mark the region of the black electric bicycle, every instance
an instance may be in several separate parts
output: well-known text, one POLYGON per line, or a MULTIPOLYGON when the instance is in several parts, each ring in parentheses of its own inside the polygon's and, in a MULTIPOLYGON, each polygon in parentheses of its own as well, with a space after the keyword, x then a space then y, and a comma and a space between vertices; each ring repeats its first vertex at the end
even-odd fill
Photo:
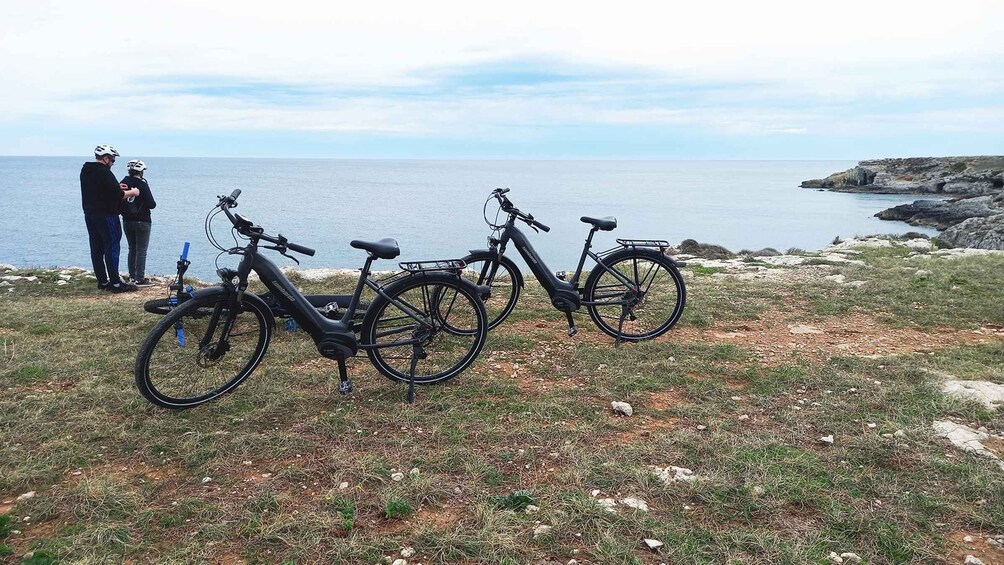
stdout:
POLYGON ((459 374, 477 358, 487 336, 487 318, 478 287, 458 275, 465 265, 459 260, 401 263, 402 272, 389 279, 371 280, 369 270, 374 259, 394 259, 399 253, 397 242, 390 238, 374 242, 352 240, 351 245, 368 253, 353 295, 340 320, 328 319, 307 300, 273 263, 259 252, 259 242, 285 256, 290 251, 313 256, 314 250, 268 234, 246 217, 232 213, 241 190, 221 198, 206 217, 207 237, 223 252, 242 257, 237 269, 218 269, 223 284, 190 292, 190 297, 164 315, 141 345, 134 368, 137 387, 149 401, 161 407, 177 409, 199 406, 237 388, 262 361, 272 336, 274 317, 272 309, 257 295, 247 291, 249 275, 253 270, 286 312, 312 337, 321 356, 338 361, 341 394, 351 392, 352 384, 347 375, 346 360, 364 349, 375 368, 388 378, 409 383, 408 401, 413 401, 415 385, 442 382, 459 374), (211 221, 223 212, 233 225, 233 235, 247 243, 226 249, 212 237, 211 221), (364 286, 377 293, 360 323, 353 321, 364 286))
POLYGON ((473 250, 463 259, 466 265, 463 276, 483 288, 482 295, 488 311, 489 329, 496 327, 513 311, 524 283, 520 270, 512 260, 505 256, 507 245, 512 242, 550 298, 553 306, 566 314, 570 336, 577 332, 571 313, 585 305, 591 318, 601 331, 621 341, 640 341, 654 338, 666 332, 679 320, 685 306, 686 288, 678 268, 686 265, 664 253, 670 244, 663 240, 617 239, 618 246, 599 253, 591 251, 593 237, 596 232, 613 230, 617 225, 615 217, 582 217, 581 221, 592 225, 576 269, 569 281, 565 272, 553 273, 548 269, 527 238, 515 225, 517 219, 537 230, 548 232, 550 228, 517 208, 505 195, 510 189, 493 190, 484 206, 485 219, 491 229, 488 249, 473 250), (581 286, 579 282, 587 255, 597 263, 581 286), (500 206, 494 221, 488 219, 488 205, 494 197, 500 206), (509 216, 503 225, 499 223, 499 213, 509 216))

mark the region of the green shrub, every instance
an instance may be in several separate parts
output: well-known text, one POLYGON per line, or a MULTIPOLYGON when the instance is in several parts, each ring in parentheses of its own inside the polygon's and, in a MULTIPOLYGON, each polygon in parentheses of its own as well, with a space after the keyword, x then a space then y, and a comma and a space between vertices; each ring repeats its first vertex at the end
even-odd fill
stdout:
POLYGON ((398 498, 393 498, 386 503, 385 508, 385 514, 387 518, 403 518, 413 514, 413 508, 408 501, 398 498))

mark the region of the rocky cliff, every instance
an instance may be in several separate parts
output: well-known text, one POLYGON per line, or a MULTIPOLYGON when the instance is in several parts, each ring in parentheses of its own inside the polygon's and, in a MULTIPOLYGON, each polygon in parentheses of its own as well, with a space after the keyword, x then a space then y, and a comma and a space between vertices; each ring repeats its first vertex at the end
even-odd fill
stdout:
POLYGON ((927 194, 944 196, 936 200, 920 200, 879 212, 876 216, 883 219, 906 221, 913 225, 931 226, 945 231, 938 238, 952 246, 994 249, 1004 249, 1004 156, 978 156, 974 157, 912 158, 869 160, 860 162, 857 166, 822 179, 808 180, 801 183, 802 187, 836 191, 896 194, 927 194))

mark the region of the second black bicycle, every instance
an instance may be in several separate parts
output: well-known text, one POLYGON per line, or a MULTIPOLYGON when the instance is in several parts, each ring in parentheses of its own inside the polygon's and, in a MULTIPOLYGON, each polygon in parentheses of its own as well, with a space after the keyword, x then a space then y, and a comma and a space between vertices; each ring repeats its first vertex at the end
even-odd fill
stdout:
POLYGON ((485 220, 493 230, 488 249, 473 250, 463 259, 467 265, 463 275, 483 289, 482 296, 487 308, 490 329, 496 327, 512 313, 524 285, 522 274, 516 264, 504 254, 511 241, 550 298, 553 306, 566 314, 570 336, 577 332, 571 313, 585 306, 591 318, 601 331, 621 341, 640 341, 654 338, 668 331, 680 319, 686 302, 686 287, 678 268, 686 265, 665 254, 670 244, 665 240, 617 239, 618 246, 599 253, 591 251, 593 237, 597 231, 611 231, 618 225, 614 217, 582 217, 581 221, 592 226, 575 270, 569 280, 567 272, 554 273, 548 269, 524 233, 515 226, 519 220, 535 229, 547 232, 550 228, 520 210, 505 196, 509 189, 493 190, 485 205, 485 220), (499 203, 499 213, 508 216, 504 223, 487 219, 487 207, 493 198, 499 203), (579 282, 587 256, 597 262, 581 287, 579 282))

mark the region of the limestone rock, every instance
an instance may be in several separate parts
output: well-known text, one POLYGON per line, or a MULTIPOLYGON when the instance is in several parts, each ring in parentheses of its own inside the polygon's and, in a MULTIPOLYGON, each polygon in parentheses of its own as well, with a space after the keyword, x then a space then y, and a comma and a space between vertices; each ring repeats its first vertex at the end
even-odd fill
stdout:
POLYGON ((622 414, 626 416, 633 416, 633 409, 630 404, 625 402, 613 401, 611 403, 611 407, 615 413, 622 414))
POLYGON ((647 512, 649 508, 646 502, 640 499, 632 497, 628 497, 620 500, 619 502, 624 505, 634 509, 647 512))
POLYGON ((969 218, 948 228, 939 236, 939 240, 955 247, 963 247, 985 249, 1004 249, 1004 212, 989 216, 969 218))
POLYGON ((971 400, 974 400, 983 404, 988 408, 992 410, 999 408, 1004 405, 1004 384, 999 384, 988 381, 967 381, 948 379, 943 383, 942 388, 943 392, 949 395, 971 400))
POLYGON ((647 539, 643 539, 644 544, 646 545, 649 550, 655 551, 664 546, 665 544, 659 540, 646 538, 647 539))
POLYGON ((676 482, 693 482, 697 480, 697 477, 692 470, 685 468, 674 466, 667 467, 654 467, 655 475, 666 484, 670 484, 676 482))
POLYGON ((952 444, 966 452, 972 452, 996 461, 999 467, 1004 471, 1004 462, 981 442, 989 438, 988 433, 972 429, 967 426, 946 420, 947 421, 935 421, 933 425, 936 435, 948 439, 952 444))
POLYGON ((987 217, 1003 212, 994 202, 990 195, 970 198, 946 200, 919 200, 912 203, 892 207, 874 215, 880 219, 904 221, 912 225, 921 226, 928 226, 943 230, 971 218, 987 217))

